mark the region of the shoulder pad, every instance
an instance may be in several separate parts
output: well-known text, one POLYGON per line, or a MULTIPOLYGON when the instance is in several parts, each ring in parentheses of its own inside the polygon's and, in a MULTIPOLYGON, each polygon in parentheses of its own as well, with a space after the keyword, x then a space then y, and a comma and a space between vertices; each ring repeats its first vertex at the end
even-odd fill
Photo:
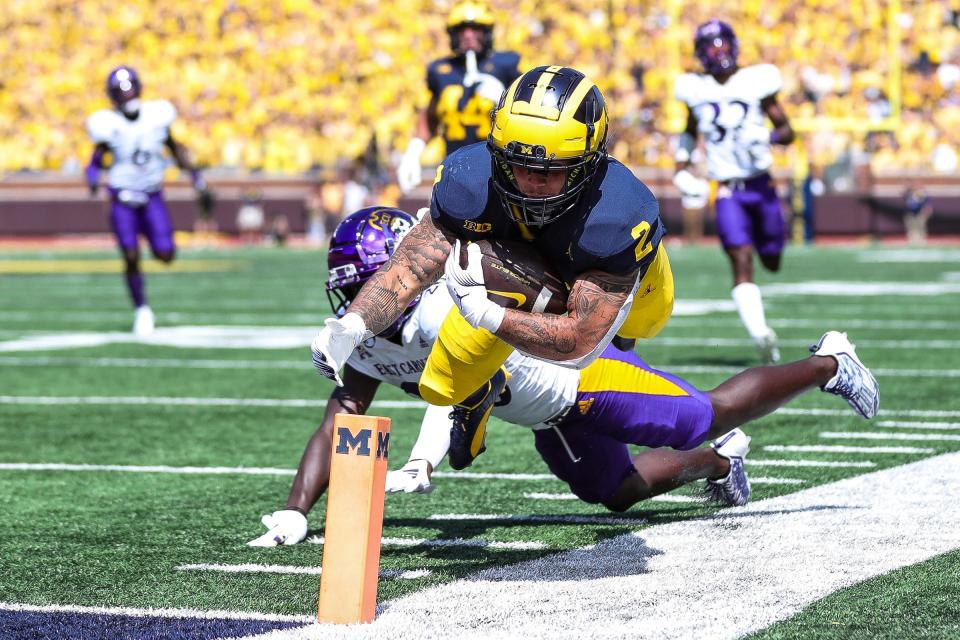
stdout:
POLYGON ((691 73, 684 73, 676 78, 674 90, 674 95, 676 99, 689 105, 697 101, 696 95, 701 81, 699 74, 691 73))
POLYGON ((659 215, 659 203, 649 188, 621 163, 611 158, 600 184, 600 197, 592 206, 580 243, 581 249, 597 257, 600 268, 611 273, 630 273, 644 266, 653 258, 665 230, 659 215))
POLYGON ((459 231, 461 224, 450 225, 451 219, 462 221, 479 217, 485 209, 488 196, 488 183, 491 172, 491 160, 484 141, 460 148, 448 156, 438 168, 437 176, 431 200, 431 215, 439 225, 452 231, 459 231))
POLYGON ((177 114, 175 107, 169 101, 163 100, 147 101, 143 107, 146 113, 153 123, 159 126, 169 127, 176 120, 177 114))
POLYGON ((99 143, 108 142, 115 128, 117 115, 115 111, 104 109, 95 112, 89 116, 86 122, 86 126, 88 134, 94 143, 99 143))
POLYGON ((749 81, 749 85, 755 89, 757 95, 763 98, 774 94, 780 91, 782 87, 782 77, 780 71, 775 65, 769 64, 758 64, 745 69, 750 72, 749 81))

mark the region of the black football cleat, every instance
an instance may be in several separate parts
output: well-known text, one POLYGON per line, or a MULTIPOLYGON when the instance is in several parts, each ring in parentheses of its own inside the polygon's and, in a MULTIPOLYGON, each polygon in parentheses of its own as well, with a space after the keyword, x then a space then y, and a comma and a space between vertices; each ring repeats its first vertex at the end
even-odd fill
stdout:
POLYGON ((509 376, 502 366, 489 381, 460 404, 454 406, 450 416, 453 421, 450 434, 450 444, 448 452, 448 463, 454 470, 461 470, 471 465, 475 458, 485 451, 485 431, 494 404, 506 386, 509 376))

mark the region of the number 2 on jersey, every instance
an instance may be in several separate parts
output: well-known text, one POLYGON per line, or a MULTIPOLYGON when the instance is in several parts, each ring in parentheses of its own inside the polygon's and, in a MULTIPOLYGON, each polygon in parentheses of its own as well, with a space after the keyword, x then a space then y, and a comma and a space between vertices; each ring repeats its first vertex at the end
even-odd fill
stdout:
POLYGON ((636 261, 640 261, 652 251, 652 244, 648 242, 651 228, 649 222, 643 221, 634 227, 631 232, 631 237, 637 241, 635 251, 636 261))

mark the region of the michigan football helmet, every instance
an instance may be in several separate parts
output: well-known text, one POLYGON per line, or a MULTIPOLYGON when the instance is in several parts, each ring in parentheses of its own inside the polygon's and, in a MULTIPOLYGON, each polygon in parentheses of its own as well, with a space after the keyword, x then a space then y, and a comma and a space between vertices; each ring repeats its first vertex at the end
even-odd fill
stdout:
POLYGON ((604 99, 598 87, 582 73, 572 68, 556 66, 540 66, 523 74, 504 93, 492 115, 493 125, 487 142, 493 161, 493 184, 503 203, 515 220, 529 226, 542 226, 554 221, 575 206, 579 198, 592 182, 600 162, 606 155, 608 120, 604 99), (537 173, 566 172, 560 193, 544 197, 533 197, 525 194, 519 186, 514 172, 518 167, 537 173))
POLYGON ((731 71, 736 68, 739 51, 739 42, 731 26, 725 22, 714 19, 700 25, 695 32, 695 54, 706 72, 710 74, 717 74, 731 71))
MULTIPOLYGON (((390 258, 403 236, 416 224, 416 220, 405 212, 398 209, 374 206, 362 209, 346 217, 337 227, 332 236, 327 257, 329 274, 326 286, 326 291, 331 307, 338 318, 343 317, 352 301, 363 285, 390 258)), ((419 300, 419 295, 392 326, 379 335, 385 337, 393 336, 409 317, 419 300)))
POLYGON ((451 49, 458 54, 464 53, 460 46, 460 33, 463 28, 469 26, 480 28, 484 32, 483 47, 479 53, 481 56, 491 50, 493 46, 493 36, 494 18, 492 13, 486 5, 475 0, 465 0, 455 5, 448 16, 447 25, 447 31, 450 38, 451 49))
POLYGON ((136 114, 139 110, 141 90, 142 86, 137 73, 133 68, 126 66, 119 66, 111 71, 107 78, 106 87, 107 94, 116 109, 128 115, 136 114))

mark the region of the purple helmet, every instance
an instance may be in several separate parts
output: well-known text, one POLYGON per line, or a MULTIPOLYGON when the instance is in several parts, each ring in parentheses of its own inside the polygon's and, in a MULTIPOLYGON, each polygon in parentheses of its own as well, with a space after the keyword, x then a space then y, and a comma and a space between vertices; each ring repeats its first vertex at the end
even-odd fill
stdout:
POLYGON ((697 28, 695 36, 695 54, 708 74, 716 74, 731 71, 736 68, 739 49, 738 40, 731 26, 725 22, 714 19, 702 24, 697 28))
MULTIPOLYGON (((330 305, 337 317, 342 317, 361 287, 391 256, 402 238, 416 223, 415 219, 404 211, 393 208, 375 206, 362 209, 351 214, 339 223, 332 237, 327 257, 329 273, 326 289, 330 305)), ((409 317, 419 300, 419 295, 392 326, 379 334, 385 338, 394 335, 409 317)))
POLYGON ((107 78, 106 87, 107 94, 116 108, 125 112, 137 110, 124 107, 135 100, 139 100, 142 86, 137 73, 133 68, 126 66, 119 66, 111 71, 107 78))

